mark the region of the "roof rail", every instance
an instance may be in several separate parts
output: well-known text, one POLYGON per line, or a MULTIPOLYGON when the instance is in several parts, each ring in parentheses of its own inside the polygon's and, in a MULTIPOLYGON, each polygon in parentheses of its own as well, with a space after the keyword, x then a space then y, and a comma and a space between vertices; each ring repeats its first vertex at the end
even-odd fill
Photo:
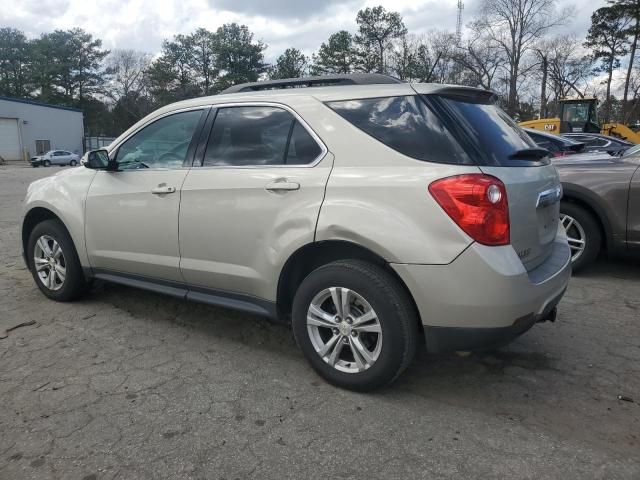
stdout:
POLYGON ((395 77, 374 73, 355 73, 353 74, 337 74, 275 80, 257 82, 245 83, 232 86, 219 93, 223 94, 249 92, 267 90, 328 86, 361 85, 386 84, 404 83, 395 77))

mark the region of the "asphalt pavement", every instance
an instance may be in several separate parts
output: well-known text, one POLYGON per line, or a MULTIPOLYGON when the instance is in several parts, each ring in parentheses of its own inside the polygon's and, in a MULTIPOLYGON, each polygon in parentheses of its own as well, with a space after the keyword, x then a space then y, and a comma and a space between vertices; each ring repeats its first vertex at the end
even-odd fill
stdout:
POLYGON ((283 479, 372 478, 629 479, 640 479, 640 260, 603 260, 583 274, 573 278, 555 323, 541 323, 509 346, 490 354, 428 356, 421 351, 407 372, 393 386, 372 394, 357 394, 329 386, 312 371, 297 348, 289 328, 238 312, 185 302, 121 286, 99 284, 81 301, 65 304, 48 301, 35 286, 21 259, 18 220, 28 182, 56 172, 58 167, 32 169, 20 166, 0 166, 0 323, 5 329, 26 322, 0 341, 0 479, 283 479))

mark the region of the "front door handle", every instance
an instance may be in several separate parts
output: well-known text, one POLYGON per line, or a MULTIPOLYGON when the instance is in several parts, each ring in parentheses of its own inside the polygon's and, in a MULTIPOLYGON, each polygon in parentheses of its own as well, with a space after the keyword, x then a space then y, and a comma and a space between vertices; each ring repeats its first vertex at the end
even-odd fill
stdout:
POLYGON ((177 192, 175 187, 165 186, 159 186, 152 189, 150 193, 159 195, 164 194, 169 194, 177 192))
POLYGON ((290 191, 299 190, 300 184, 296 182, 280 181, 275 181, 266 185, 266 190, 271 191, 290 191))

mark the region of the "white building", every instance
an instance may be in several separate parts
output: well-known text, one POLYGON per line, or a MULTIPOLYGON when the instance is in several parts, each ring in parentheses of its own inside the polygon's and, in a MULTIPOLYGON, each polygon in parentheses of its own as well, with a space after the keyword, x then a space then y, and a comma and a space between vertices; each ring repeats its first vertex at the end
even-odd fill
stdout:
POLYGON ((35 101, 0 96, 0 157, 7 161, 27 160, 32 156, 54 149, 66 150, 82 155, 83 151, 83 114, 81 110, 68 107, 51 105, 35 101))

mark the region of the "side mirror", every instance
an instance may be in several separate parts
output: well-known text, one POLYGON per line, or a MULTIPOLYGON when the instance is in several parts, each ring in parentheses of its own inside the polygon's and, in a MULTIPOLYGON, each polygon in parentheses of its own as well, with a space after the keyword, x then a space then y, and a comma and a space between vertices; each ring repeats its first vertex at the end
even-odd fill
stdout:
POLYGON ((95 169, 108 169, 110 161, 108 151, 105 149, 99 149, 97 150, 93 150, 88 152, 85 157, 83 163, 86 168, 95 169))

